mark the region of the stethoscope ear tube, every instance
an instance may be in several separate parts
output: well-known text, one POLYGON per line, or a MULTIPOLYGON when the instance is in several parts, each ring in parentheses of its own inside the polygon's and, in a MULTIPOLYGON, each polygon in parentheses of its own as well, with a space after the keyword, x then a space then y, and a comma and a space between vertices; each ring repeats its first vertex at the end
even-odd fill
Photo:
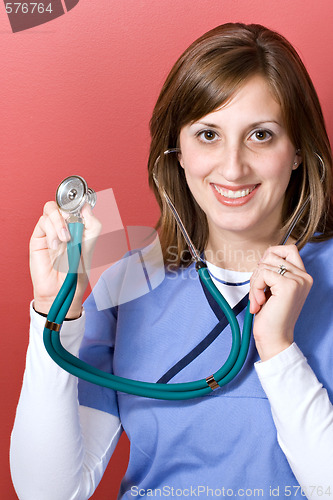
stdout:
POLYGON ((232 332, 232 347, 226 363, 212 376, 192 382, 173 384, 167 384, 151 383, 132 380, 104 372, 84 362, 67 351, 62 345, 60 339, 60 327, 64 320, 74 297, 77 284, 77 271, 80 260, 83 226, 81 222, 68 223, 71 239, 67 246, 69 265, 69 271, 61 288, 48 314, 43 334, 43 339, 46 350, 55 362, 65 370, 73 375, 92 383, 110 388, 114 390, 144 397, 169 400, 184 400, 203 396, 212 392, 212 385, 207 380, 213 378, 215 385, 220 387, 231 381, 238 373, 243 365, 248 351, 253 317, 249 312, 249 305, 246 312, 242 340, 240 334, 239 326, 233 311, 214 285, 205 266, 198 269, 200 278, 225 312, 230 323, 232 332))

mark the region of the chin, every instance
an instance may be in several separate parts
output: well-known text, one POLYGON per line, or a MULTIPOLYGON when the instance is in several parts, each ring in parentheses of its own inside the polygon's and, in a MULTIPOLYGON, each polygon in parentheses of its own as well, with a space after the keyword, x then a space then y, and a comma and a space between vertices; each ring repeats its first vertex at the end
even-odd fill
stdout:
POLYGON ((216 224, 212 227, 215 227, 217 231, 232 233, 239 234, 239 235, 243 233, 247 235, 249 234, 247 233, 251 232, 255 233, 255 226, 247 224, 241 223, 236 223, 234 224, 230 224, 226 225, 216 224))

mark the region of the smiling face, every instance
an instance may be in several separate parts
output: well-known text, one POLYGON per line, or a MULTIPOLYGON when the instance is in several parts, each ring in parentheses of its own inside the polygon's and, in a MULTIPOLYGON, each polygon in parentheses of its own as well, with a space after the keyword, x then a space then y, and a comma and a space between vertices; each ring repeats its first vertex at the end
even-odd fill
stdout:
POLYGON ((229 102, 221 108, 182 128, 179 136, 180 148, 179 161, 184 170, 188 185, 195 199, 207 217, 209 229, 209 240, 234 235, 249 239, 254 239, 275 235, 281 226, 281 219, 284 196, 293 170, 301 161, 285 129, 280 106, 273 96, 265 79, 258 75, 247 81, 229 102))

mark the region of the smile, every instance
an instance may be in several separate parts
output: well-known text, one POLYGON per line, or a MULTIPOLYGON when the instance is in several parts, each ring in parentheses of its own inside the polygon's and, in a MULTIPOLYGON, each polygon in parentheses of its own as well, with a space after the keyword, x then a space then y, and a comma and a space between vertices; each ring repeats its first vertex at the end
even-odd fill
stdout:
POLYGON ((233 190, 223 188, 213 184, 214 187, 217 192, 221 195, 227 198, 232 199, 242 198, 250 194, 257 186, 258 185, 255 185, 249 188, 235 191, 233 190))
POLYGON ((211 186, 216 197, 217 201, 223 205, 231 207, 239 207, 244 205, 248 203, 256 194, 261 184, 258 184, 239 186, 237 190, 236 186, 230 189, 222 186, 211 183, 211 186))

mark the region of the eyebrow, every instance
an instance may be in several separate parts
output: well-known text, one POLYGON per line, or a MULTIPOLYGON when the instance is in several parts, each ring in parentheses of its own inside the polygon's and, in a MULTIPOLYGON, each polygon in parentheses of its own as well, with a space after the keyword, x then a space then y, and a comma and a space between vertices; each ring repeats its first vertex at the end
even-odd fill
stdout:
MULTIPOLYGON (((254 128, 265 123, 274 123, 281 127, 282 125, 281 123, 275 120, 268 119, 264 119, 256 122, 249 125, 250 128, 254 128)), ((203 121, 196 121, 198 122, 194 122, 189 126, 196 125, 203 125, 210 128, 219 128, 219 126, 217 124, 205 122, 203 121)))

